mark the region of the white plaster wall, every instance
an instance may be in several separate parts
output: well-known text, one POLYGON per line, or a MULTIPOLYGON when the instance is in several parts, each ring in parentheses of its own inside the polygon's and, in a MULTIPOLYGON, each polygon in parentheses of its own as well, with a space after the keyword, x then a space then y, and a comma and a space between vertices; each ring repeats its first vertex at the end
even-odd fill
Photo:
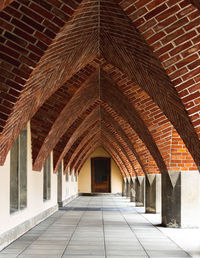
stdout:
POLYGON ((78 178, 76 183, 75 179, 75 175, 74 177, 74 181, 72 181, 72 177, 69 172, 69 168, 68 170, 68 181, 66 181, 66 174, 65 176, 62 172, 62 201, 64 201, 69 198, 73 196, 77 195, 78 191, 78 178))
POLYGON ((186 228, 189 227, 199 227, 200 229, 200 176, 199 171, 191 171, 187 172, 181 172, 181 221, 182 227, 186 228))
POLYGON ((74 177, 73 175, 74 180, 72 182, 72 175, 69 174, 69 180, 68 184, 69 190, 69 195, 72 196, 78 193, 78 179, 76 183, 75 178, 75 172, 73 169, 72 173, 74 173, 74 177))
MULTIPOLYGON (((53 172, 53 157, 51 152, 51 196, 50 200, 43 201, 43 170, 39 172, 32 170, 31 144, 30 124, 28 122, 27 129, 28 138, 27 151, 27 208, 23 210, 10 214, 10 152, 7 156, 4 166, 0 166, 0 237, 1 239, 1 234, 5 233, 26 221, 29 220, 38 215, 41 214, 51 208, 54 208, 52 212, 57 210, 57 174, 53 172)), ((63 183, 63 187, 64 197, 69 197, 73 195, 77 194, 77 182, 71 182, 71 178, 69 175, 69 182, 66 182, 64 177, 63 183)))
MULTIPOLYGON (((78 192, 83 193, 91 193, 91 158, 96 157, 111 157, 102 147, 98 148, 92 153, 83 166, 79 174, 78 181, 78 192)), ((122 177, 120 171, 118 167, 112 158, 111 159, 111 193, 122 193, 122 177)))
POLYGON ((0 233, 5 231, 7 226, 8 219, 8 217, 10 222, 9 205, 10 195, 9 191, 10 187, 9 182, 10 170, 9 172, 10 164, 10 153, 9 153, 5 162, 5 164, 4 166, 0 166, 0 208, 1 206, 0 213, 0 233))
POLYGON ((111 193, 121 193, 122 191, 122 177, 118 167, 117 166, 113 159, 111 159, 111 193))
POLYGON ((78 192, 83 193, 91 193, 91 174, 90 159, 88 159, 83 166, 79 174, 79 181, 78 188, 78 192))
MULTIPOLYGON (((29 219, 35 216, 51 207, 57 205, 57 178, 56 174, 53 174, 53 164, 51 163, 51 199, 43 202, 43 170, 39 172, 32 170, 31 145, 30 125, 28 123, 27 128, 28 141, 27 146, 27 204, 27 208, 23 210, 18 211, 10 215, 10 152, 8 155, 4 166, 0 166, 0 205, 1 209, 0 214, 0 234, 1 234, 11 229, 29 219)), ((51 153, 51 161, 53 160, 51 153)))

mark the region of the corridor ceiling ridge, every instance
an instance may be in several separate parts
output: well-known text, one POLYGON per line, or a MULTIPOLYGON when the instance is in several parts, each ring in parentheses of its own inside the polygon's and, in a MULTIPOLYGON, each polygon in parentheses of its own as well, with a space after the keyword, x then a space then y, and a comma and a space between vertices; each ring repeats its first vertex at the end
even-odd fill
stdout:
POLYGON ((113 156, 123 175, 129 176, 153 173, 165 173, 169 171, 182 171, 197 170, 200 166, 200 50, 200 11, 199 1, 180 0, 176 1, 136 0, 49 0, 16 0, 0 6, 0 80, 0 165, 4 164, 7 155, 16 138, 29 120, 31 125, 33 169, 40 171, 52 150, 54 154, 54 167, 55 173, 63 159, 65 172, 69 168, 79 171, 94 146, 102 146, 113 156))

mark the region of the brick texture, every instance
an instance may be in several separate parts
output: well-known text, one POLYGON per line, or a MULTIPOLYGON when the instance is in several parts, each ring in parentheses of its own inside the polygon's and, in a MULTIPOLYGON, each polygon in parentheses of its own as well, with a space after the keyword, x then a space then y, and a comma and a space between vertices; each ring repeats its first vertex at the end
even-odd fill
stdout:
POLYGON ((31 121, 31 132, 33 167, 36 171, 41 169, 49 153, 53 151, 54 172, 58 169, 60 162, 64 160, 64 170, 73 169, 79 172, 87 158, 97 146, 103 146, 111 155, 120 169, 123 176, 127 177, 149 173, 164 173, 168 170, 179 171, 197 170, 200 165, 200 78, 199 74, 200 64, 200 5, 198 0, 159 1, 155 0, 48 0, 16 0, 14 1, 0 1, 0 164, 3 165, 12 144, 28 121, 31 121))
POLYGON ((14 1, 15 0, 1 0, 0 3, 0 12, 2 10, 14 1))

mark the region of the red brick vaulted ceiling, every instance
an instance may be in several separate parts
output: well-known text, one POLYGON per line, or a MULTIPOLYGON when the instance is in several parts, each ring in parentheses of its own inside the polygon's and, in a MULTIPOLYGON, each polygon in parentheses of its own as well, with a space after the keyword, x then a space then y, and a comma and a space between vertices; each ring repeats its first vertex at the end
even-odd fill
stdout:
POLYGON ((183 0, 176 1, 138 0, 45 0, 1 1, 0 10, 0 84, 0 127, 1 131, 0 162, 3 166, 7 154, 16 138, 30 119, 31 123, 33 168, 37 171, 41 169, 49 153, 53 150, 55 172, 63 158, 65 171, 69 168, 79 171, 88 156, 95 147, 102 146, 112 155, 124 176, 142 175, 146 173, 164 173, 168 170, 196 170, 200 163, 200 89, 199 78, 200 20, 199 2, 183 0))

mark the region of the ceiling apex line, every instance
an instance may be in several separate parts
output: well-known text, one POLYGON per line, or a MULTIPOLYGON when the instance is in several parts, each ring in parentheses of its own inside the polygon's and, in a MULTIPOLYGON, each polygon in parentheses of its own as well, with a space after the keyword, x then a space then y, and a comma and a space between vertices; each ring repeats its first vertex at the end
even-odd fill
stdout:
MULTIPOLYGON (((98 84, 99 96, 100 101, 101 99, 101 67, 99 64, 98 71, 98 84)), ((99 106, 99 111, 100 125, 100 131, 102 129, 102 125, 101 114, 101 103, 99 106)))
POLYGON ((98 56, 100 56, 100 33, 101 35, 100 28, 101 24, 100 11, 100 1, 102 0, 98 0, 98 56))

